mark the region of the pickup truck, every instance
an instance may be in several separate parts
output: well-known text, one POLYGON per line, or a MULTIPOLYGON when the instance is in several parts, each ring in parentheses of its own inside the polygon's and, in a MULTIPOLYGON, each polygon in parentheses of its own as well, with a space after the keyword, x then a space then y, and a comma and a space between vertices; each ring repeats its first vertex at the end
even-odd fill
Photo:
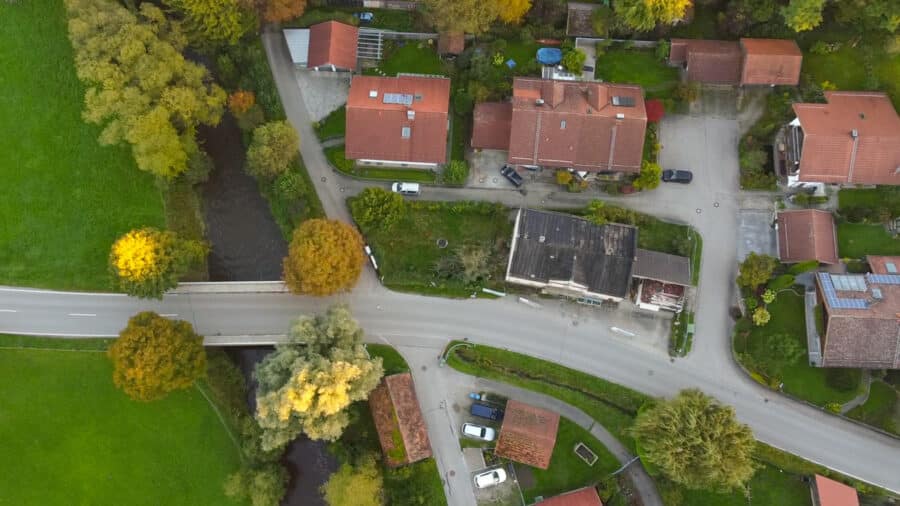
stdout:
POLYGON ((524 181, 521 175, 519 175, 515 168, 509 165, 505 165, 500 169, 500 173, 513 184, 517 187, 520 187, 524 181))

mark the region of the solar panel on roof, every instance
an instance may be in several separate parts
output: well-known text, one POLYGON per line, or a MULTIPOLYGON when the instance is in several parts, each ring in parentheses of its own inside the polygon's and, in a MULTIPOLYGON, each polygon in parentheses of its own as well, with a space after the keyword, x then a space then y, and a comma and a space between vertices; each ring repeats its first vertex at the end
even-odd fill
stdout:
POLYGON ((867 305, 865 299, 843 298, 838 296, 835 290, 834 280, 842 278, 851 278, 855 276, 834 276, 827 273, 818 273, 818 276, 823 295, 829 306, 836 309, 866 309, 867 305))
POLYGON ((834 287, 836 290, 845 291, 859 291, 863 292, 866 291, 866 285, 864 276, 838 275, 831 275, 830 277, 834 287))
POLYGON ((634 107, 636 103, 634 97, 626 96, 612 96, 612 104, 616 106, 634 107))
POLYGON ((398 104, 410 106, 413 102, 413 94, 385 93, 383 96, 383 103, 388 104, 398 104))
POLYGON ((867 274, 866 277, 871 283, 876 284, 900 285, 900 275, 896 274, 867 274))

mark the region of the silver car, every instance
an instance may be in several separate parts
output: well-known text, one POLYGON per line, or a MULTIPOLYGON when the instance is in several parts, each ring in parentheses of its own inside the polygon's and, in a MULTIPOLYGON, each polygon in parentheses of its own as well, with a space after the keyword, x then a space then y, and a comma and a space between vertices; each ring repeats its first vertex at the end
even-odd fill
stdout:
POLYGON ((471 423, 464 423, 462 427, 462 434, 467 437, 478 439, 485 441, 492 441, 495 439, 496 433, 494 429, 489 427, 479 425, 471 423))
POLYGON ((474 477, 474 481, 476 488, 481 489, 492 487, 504 482, 508 478, 505 470, 501 468, 496 468, 494 469, 490 469, 477 474, 474 477))

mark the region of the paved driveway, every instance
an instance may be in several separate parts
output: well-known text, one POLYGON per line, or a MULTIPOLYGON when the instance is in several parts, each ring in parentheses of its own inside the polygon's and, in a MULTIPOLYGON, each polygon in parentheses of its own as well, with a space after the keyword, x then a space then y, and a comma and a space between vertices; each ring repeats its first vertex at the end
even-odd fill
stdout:
POLYGON ((297 85, 302 91, 302 99, 312 121, 318 121, 326 117, 329 113, 345 104, 349 93, 350 74, 343 72, 317 72, 304 69, 295 69, 297 85))

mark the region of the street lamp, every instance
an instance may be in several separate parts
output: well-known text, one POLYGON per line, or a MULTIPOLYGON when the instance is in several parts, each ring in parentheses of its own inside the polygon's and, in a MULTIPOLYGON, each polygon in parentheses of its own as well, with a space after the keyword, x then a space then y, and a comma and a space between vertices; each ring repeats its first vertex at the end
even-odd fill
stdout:
POLYGON ((473 343, 461 342, 450 347, 443 353, 439 359, 439 367, 443 367, 447 362, 447 358, 452 351, 456 348, 462 346, 472 347, 476 346, 473 343))

